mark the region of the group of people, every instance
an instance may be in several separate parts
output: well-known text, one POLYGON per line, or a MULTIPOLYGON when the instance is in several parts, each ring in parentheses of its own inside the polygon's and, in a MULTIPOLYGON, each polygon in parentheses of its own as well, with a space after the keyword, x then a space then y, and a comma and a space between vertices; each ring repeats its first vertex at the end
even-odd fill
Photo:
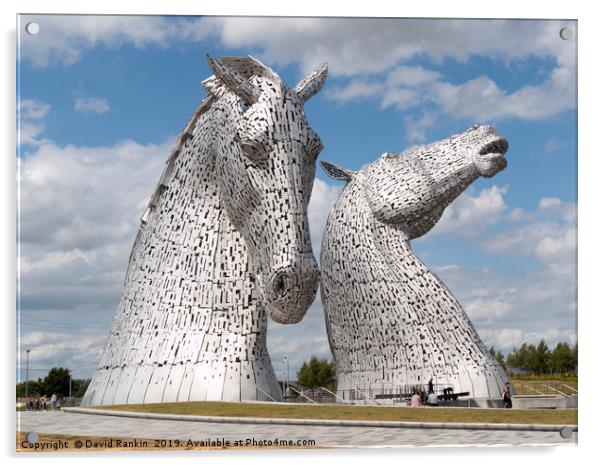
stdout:
POLYGON ((26 398, 25 403, 28 410, 37 411, 44 411, 49 409, 49 408, 53 410, 57 409, 58 400, 58 396, 54 393, 49 399, 47 396, 38 394, 34 396, 26 398))
POLYGON ((439 400, 437 396, 434 391, 434 387, 432 377, 428 383, 428 394, 424 401, 422 397, 420 391, 416 390, 410 399, 410 407, 419 407, 424 405, 433 407, 439 405, 439 400))
MULTIPOLYGON (((425 401, 419 390, 415 390, 414 394, 410 397, 410 407, 419 407, 424 405, 429 406, 439 406, 439 401, 438 397, 434 392, 433 380, 431 378, 428 383, 428 394, 425 401)), ((509 382, 506 382, 502 394, 504 408, 512 408, 512 404, 510 384, 509 382)))

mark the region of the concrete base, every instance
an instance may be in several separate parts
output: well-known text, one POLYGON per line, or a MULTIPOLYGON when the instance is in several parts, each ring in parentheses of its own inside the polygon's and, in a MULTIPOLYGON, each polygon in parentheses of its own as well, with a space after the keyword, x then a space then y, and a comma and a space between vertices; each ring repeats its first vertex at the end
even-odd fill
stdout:
POLYGON ((517 396, 513 397, 513 408, 522 409, 567 409, 575 407, 571 405, 571 397, 555 396, 527 395, 523 396, 517 396))

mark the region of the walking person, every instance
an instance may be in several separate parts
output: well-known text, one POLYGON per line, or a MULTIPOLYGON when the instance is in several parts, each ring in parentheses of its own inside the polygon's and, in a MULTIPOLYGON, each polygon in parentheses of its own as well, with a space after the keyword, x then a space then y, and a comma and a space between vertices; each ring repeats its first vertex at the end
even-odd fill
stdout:
POLYGON ((434 390, 433 381, 432 376, 428 383, 428 393, 434 392, 434 390))
POLYGON ((503 398, 504 408, 512 408, 512 403, 510 389, 510 383, 506 381, 502 394, 503 398))

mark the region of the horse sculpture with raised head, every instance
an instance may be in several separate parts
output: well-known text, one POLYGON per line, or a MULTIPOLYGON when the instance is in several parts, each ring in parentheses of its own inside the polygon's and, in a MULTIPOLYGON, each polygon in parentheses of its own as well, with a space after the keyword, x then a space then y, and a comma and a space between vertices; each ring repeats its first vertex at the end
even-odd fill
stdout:
POLYGON ((99 405, 208 400, 280 400, 281 394, 266 347, 267 315, 279 323, 291 324, 300 321, 315 298, 319 282, 319 268, 312 252, 307 213, 315 172, 315 163, 322 146, 318 136, 308 126, 302 104, 321 89, 327 74, 326 64, 310 74, 290 90, 273 71, 252 57, 207 58, 214 75, 202 83, 209 92, 181 133, 144 215, 131 252, 123 295, 111 328, 109 343, 84 398, 82 405, 99 405))
POLYGON ((425 234, 437 223, 446 207, 480 176, 490 177, 505 168, 508 143, 489 126, 475 125, 466 132, 401 154, 387 153, 357 173, 322 162, 322 166, 331 177, 348 182, 328 218, 321 249, 322 297, 330 346, 336 361, 337 389, 341 396, 354 397, 364 390, 395 392, 417 385, 423 386, 432 378, 438 387, 452 387, 455 392, 469 392, 471 397, 499 398, 507 378, 503 370, 484 345, 462 307, 447 288, 412 251, 410 241, 425 234))

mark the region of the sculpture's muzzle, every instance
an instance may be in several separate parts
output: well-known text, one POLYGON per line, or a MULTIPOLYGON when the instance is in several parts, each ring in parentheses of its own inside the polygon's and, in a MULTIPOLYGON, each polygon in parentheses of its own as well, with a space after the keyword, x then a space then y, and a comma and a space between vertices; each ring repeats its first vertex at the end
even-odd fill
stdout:
POLYGON ((296 260, 275 268, 271 273, 259 276, 260 285, 263 295, 266 311, 273 320, 282 324, 292 324, 301 321, 316 295, 320 279, 319 267, 312 253, 306 253, 298 256, 296 260))

